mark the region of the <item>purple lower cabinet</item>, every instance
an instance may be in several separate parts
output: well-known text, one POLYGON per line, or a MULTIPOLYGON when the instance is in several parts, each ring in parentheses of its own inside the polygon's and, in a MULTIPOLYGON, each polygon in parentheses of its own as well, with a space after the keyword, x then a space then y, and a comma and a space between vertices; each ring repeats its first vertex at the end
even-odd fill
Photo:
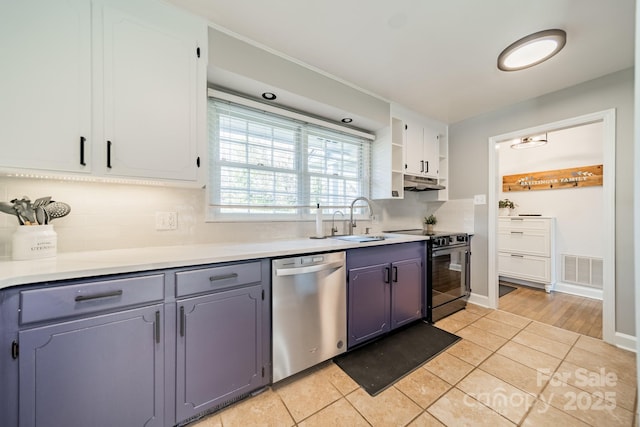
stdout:
POLYGON ((177 301, 177 308, 176 397, 176 414, 177 422, 181 422, 201 413, 232 401, 236 398, 259 388, 268 382, 263 363, 263 316, 262 283, 251 286, 184 299, 177 301))
POLYGON ((20 349, 19 362, 19 427, 46 427, 81 426, 103 427, 124 426, 160 426, 164 424, 162 407, 164 388, 162 326, 163 306, 159 304, 151 306, 22 330, 19 334, 20 349))
POLYGON ((390 273, 388 264, 380 264, 367 267, 355 268, 348 270, 348 349, 356 346, 390 330, 390 288, 389 277, 390 273))
POLYGON ((412 259, 394 262, 391 267, 392 271, 391 288, 392 292, 391 299, 392 303, 391 312, 391 328, 394 329, 420 319, 423 317, 424 286, 423 285, 423 264, 420 258, 412 259))
POLYGON ((354 249, 347 251, 348 287, 348 349, 352 348, 399 327, 420 319, 424 316, 424 296, 426 291, 425 266, 426 249, 424 241, 354 249))

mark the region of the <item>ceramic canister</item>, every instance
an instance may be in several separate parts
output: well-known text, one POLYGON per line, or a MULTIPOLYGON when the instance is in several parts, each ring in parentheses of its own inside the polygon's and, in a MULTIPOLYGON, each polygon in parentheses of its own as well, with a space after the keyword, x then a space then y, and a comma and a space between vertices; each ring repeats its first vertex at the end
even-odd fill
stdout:
POLYGON ((55 257, 57 252, 57 234, 53 229, 53 225, 26 225, 19 226, 13 235, 12 244, 12 260, 28 260, 55 257))

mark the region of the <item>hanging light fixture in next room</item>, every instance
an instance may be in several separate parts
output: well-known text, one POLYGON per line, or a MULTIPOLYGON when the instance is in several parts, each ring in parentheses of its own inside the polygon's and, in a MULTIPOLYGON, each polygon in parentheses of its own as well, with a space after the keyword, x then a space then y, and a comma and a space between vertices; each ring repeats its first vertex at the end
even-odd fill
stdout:
POLYGON ((534 33, 520 39, 510 45, 501 52, 498 58, 497 65, 500 70, 507 71, 515 71, 525 69, 541 63, 558 53, 566 45, 566 32, 559 29, 551 29, 534 33))
POLYGON ((548 140, 547 138, 547 134, 542 135, 525 137, 516 140, 511 143, 510 147, 514 149, 521 149, 538 147, 547 144, 548 140))

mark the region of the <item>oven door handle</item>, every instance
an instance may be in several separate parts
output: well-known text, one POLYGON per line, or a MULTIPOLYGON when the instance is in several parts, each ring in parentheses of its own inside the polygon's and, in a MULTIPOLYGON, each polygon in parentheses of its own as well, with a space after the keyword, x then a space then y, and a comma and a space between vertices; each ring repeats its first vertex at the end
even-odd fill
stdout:
POLYGON ((432 249, 431 253, 433 257, 447 255, 458 252, 458 253, 463 251, 468 252, 469 252, 469 246, 467 245, 459 245, 461 246, 457 246, 442 248, 432 249))

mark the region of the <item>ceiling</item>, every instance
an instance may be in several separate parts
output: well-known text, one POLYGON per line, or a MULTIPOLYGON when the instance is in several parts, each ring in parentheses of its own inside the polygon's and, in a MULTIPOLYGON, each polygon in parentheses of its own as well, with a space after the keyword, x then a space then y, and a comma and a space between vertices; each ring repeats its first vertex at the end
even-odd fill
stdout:
POLYGON ((396 102, 441 122, 452 123, 538 96, 634 66, 635 0, 326 0, 169 0, 175 4, 204 17, 210 22, 276 52, 319 70, 386 100, 396 102), (498 71, 496 64, 498 54, 509 44, 533 32, 554 28, 564 29, 567 33, 567 45, 555 57, 533 68, 514 72, 498 71))

